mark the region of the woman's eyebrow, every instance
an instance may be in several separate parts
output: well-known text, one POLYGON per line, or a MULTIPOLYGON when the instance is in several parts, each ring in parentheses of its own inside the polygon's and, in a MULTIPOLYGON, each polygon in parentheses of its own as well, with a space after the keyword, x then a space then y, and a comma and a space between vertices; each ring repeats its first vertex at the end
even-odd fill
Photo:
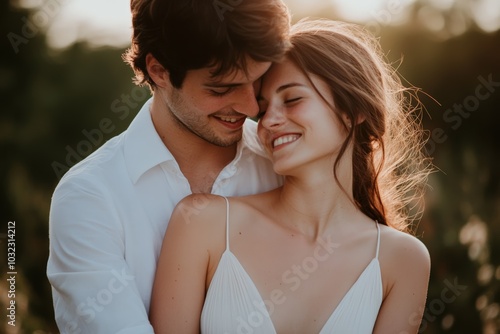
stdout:
MULTIPOLYGON (((285 84, 281 86, 276 89, 276 93, 279 93, 289 88, 296 87, 306 87, 306 85, 298 83, 293 82, 291 83, 285 84)), ((263 96, 259 94, 257 97, 257 101, 264 101, 266 100, 263 96)))
POLYGON ((276 92, 278 93, 286 89, 293 87, 299 86, 301 87, 305 87, 305 85, 298 83, 296 83, 292 82, 294 83, 289 83, 281 86, 277 88, 276 92))

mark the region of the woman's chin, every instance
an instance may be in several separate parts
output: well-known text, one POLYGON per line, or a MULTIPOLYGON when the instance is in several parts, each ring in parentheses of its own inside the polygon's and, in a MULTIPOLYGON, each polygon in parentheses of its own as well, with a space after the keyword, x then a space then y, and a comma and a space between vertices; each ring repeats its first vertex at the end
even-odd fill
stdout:
POLYGON ((273 166, 274 172, 279 175, 284 176, 291 176, 293 173, 293 169, 291 166, 282 164, 276 164, 276 162, 273 166))

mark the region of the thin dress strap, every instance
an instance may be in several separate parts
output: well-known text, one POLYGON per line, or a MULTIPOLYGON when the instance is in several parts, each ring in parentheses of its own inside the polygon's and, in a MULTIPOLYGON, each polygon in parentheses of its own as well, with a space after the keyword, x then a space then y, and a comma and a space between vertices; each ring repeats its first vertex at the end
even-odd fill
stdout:
POLYGON ((229 251, 229 201, 225 196, 221 196, 225 199, 226 203, 226 250, 229 251))
POLYGON ((375 221, 377 229, 377 242, 376 255, 377 260, 378 258, 379 253, 380 239, 380 230, 379 223, 376 221, 375 221))

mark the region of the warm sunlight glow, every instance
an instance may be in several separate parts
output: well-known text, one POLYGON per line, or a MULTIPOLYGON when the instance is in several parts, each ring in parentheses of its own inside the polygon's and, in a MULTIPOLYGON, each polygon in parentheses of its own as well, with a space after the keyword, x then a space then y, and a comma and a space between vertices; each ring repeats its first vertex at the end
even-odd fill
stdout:
MULTIPOLYGON (((63 48, 79 40, 87 41, 93 46, 108 45, 123 47, 129 45, 131 30, 129 0, 73 0, 69 1, 59 0, 48 1, 36 0, 19 0, 22 6, 34 8, 39 8, 39 11, 47 13, 45 26, 41 27, 48 30, 48 41, 52 47, 63 48)), ((338 15, 348 21, 365 24, 372 30, 378 31, 381 26, 401 24, 408 18, 408 10, 417 0, 283 0, 291 8, 295 20, 304 16, 318 16, 318 13, 325 13, 325 16, 338 15)), ((467 4, 466 13, 471 16, 484 31, 491 32, 500 28, 500 0, 478 0, 467 4)), ((444 25, 439 11, 447 11, 454 6, 464 7, 456 0, 428 0, 433 9, 427 7, 418 14, 420 18, 424 18, 425 25, 432 31, 439 31, 444 25)), ((447 28, 459 33, 466 29, 465 22, 458 22, 454 20, 447 28)))
POLYGON ((125 46, 130 43, 131 29, 130 0, 72 0, 70 1, 59 1, 62 5, 58 13, 48 31, 48 40, 50 45, 57 48, 62 48, 71 44, 76 40, 84 40, 89 41, 91 45, 104 45, 125 46))
POLYGON ((391 15, 395 16, 401 13, 402 10, 408 2, 413 2, 413 0, 399 0, 395 1, 377 0, 331 0, 337 9, 343 18, 344 16, 347 20, 359 22, 367 22, 376 19, 387 12, 387 15, 391 15))

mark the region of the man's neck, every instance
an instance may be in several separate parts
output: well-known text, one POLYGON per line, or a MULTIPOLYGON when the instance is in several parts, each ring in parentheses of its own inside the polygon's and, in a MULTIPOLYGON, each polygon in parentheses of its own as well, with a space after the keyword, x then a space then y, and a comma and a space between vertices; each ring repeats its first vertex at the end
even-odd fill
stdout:
POLYGON ((167 139, 165 144, 169 149, 176 160, 183 174, 187 179, 193 193, 210 193, 214 183, 220 173, 234 158, 236 154, 236 145, 227 148, 215 147, 212 145, 197 145, 197 143, 191 144, 184 142, 189 145, 177 145, 178 141, 171 146, 167 139))

